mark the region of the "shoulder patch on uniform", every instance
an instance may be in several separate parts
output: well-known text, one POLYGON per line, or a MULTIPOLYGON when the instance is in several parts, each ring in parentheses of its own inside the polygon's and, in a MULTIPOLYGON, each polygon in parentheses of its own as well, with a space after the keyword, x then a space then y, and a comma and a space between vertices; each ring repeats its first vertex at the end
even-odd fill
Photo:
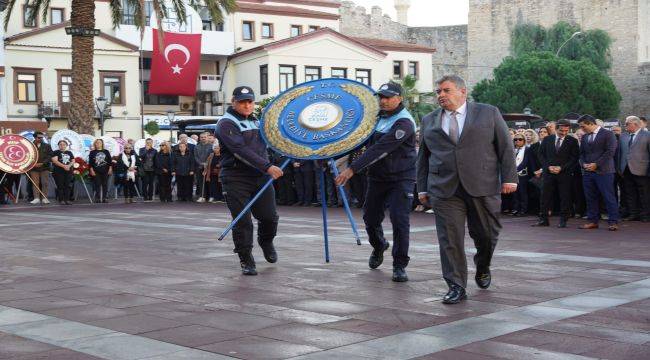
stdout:
POLYGON ((398 129, 395 133, 395 138, 399 140, 400 139, 402 139, 405 135, 406 134, 404 130, 398 129))

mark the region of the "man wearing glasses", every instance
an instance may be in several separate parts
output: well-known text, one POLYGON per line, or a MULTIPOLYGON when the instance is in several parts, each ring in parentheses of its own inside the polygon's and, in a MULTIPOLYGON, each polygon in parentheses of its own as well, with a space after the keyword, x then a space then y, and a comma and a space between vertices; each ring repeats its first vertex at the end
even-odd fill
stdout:
POLYGON ((449 74, 436 82, 436 92, 441 108, 425 116, 422 121, 420 146, 417 163, 417 186, 420 203, 431 205, 436 216, 436 230, 439 243, 443 276, 450 289, 443 299, 444 304, 456 304, 467 298, 465 289, 467 285, 467 266, 464 246, 465 222, 477 249, 474 261, 477 269, 475 279, 478 286, 483 289, 489 288, 491 281, 490 264, 501 227, 499 219, 501 198, 499 193, 508 194, 516 191, 518 181, 515 163, 513 143, 506 124, 497 108, 490 105, 475 103, 467 103, 467 90, 463 78, 449 74))
POLYGON ((51 154, 51 149, 49 145, 44 143, 44 134, 38 131, 34 133, 34 144, 37 148, 38 152, 38 161, 33 168, 29 171, 29 175, 33 182, 35 187, 34 199, 30 204, 49 204, 49 200, 47 199, 50 170, 51 154), (37 189, 40 189, 45 196, 44 198, 37 189))

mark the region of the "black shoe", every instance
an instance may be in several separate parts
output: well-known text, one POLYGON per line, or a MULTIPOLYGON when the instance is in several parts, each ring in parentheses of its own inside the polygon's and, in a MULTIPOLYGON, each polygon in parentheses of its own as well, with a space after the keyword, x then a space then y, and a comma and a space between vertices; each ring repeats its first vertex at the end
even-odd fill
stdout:
POLYGON ((384 248, 381 250, 374 249, 369 259, 369 266, 371 269, 375 269, 380 266, 383 262, 383 255, 384 251, 388 249, 390 245, 386 241, 384 248))
POLYGON ((482 272, 482 273, 477 272, 475 276, 475 280, 477 285, 482 289, 488 289, 491 283, 491 275, 489 271, 486 272, 482 272))
POLYGON ((540 218, 538 222, 530 226, 537 227, 547 227, 550 225, 548 219, 546 218, 540 218))
POLYGON ((238 253, 240 259, 240 263, 243 275, 257 275, 257 273, 254 259, 251 252, 250 251, 243 253, 238 253))
POLYGON ((567 226, 567 218, 560 218, 560 221, 558 225, 556 226, 559 228, 566 228, 567 226))
POLYGON ((262 249, 265 258, 267 262, 272 263, 276 263, 278 259, 277 253, 272 243, 262 246, 261 244, 260 246, 262 249))
POLYGON ((464 288, 454 284, 452 284, 448 292, 443 298, 442 302, 445 304, 456 304, 462 301, 463 300, 467 299, 467 296, 464 288))
POLYGON ((408 277, 404 268, 395 266, 393 269, 392 281, 397 282, 406 282, 408 281, 408 277))

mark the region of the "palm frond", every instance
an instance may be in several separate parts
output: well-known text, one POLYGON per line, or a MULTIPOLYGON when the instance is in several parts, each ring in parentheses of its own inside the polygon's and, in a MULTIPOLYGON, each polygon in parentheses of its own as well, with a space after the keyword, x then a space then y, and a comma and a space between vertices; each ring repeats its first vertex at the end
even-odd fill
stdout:
POLYGON ((15 3, 16 0, 9 0, 7 4, 7 8, 5 10, 4 27, 5 31, 7 30, 10 16, 14 7, 15 3))
MULTIPOLYGON (((50 4, 50 0, 35 0, 33 1, 34 11, 34 16, 37 12, 36 9, 40 9, 41 10, 42 18, 42 23, 46 25, 47 21, 48 12, 50 4)), ((31 19, 28 21, 33 21, 36 19, 31 19)))
POLYGON ((177 20, 181 25, 186 23, 186 16, 185 1, 183 0, 172 0, 172 6, 177 16, 177 20))
MULTIPOLYGON (((123 17, 123 13, 122 4, 121 0, 110 0, 109 5, 109 10, 111 11, 111 15, 113 27, 114 29, 119 27, 123 17)), ((127 1, 127 5, 128 7, 128 3, 127 1)))

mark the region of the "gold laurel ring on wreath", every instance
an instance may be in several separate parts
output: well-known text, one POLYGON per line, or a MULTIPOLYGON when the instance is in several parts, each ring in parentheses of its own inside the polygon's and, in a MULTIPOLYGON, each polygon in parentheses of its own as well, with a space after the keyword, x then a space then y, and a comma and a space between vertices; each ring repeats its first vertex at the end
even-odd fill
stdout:
POLYGON ((327 157, 353 150, 361 141, 371 134, 375 127, 376 123, 376 115, 379 109, 377 101, 373 94, 363 87, 358 85, 344 84, 340 87, 348 93, 358 98, 363 106, 364 111, 364 115, 360 125, 347 138, 342 141, 324 146, 318 149, 313 150, 308 147, 295 144, 282 136, 278 124, 281 111, 294 99, 314 90, 312 86, 302 87, 295 89, 290 92, 277 102, 273 103, 266 113, 265 120, 265 131, 270 144, 286 154, 295 155, 301 157, 306 157, 316 155, 323 157, 327 157))

